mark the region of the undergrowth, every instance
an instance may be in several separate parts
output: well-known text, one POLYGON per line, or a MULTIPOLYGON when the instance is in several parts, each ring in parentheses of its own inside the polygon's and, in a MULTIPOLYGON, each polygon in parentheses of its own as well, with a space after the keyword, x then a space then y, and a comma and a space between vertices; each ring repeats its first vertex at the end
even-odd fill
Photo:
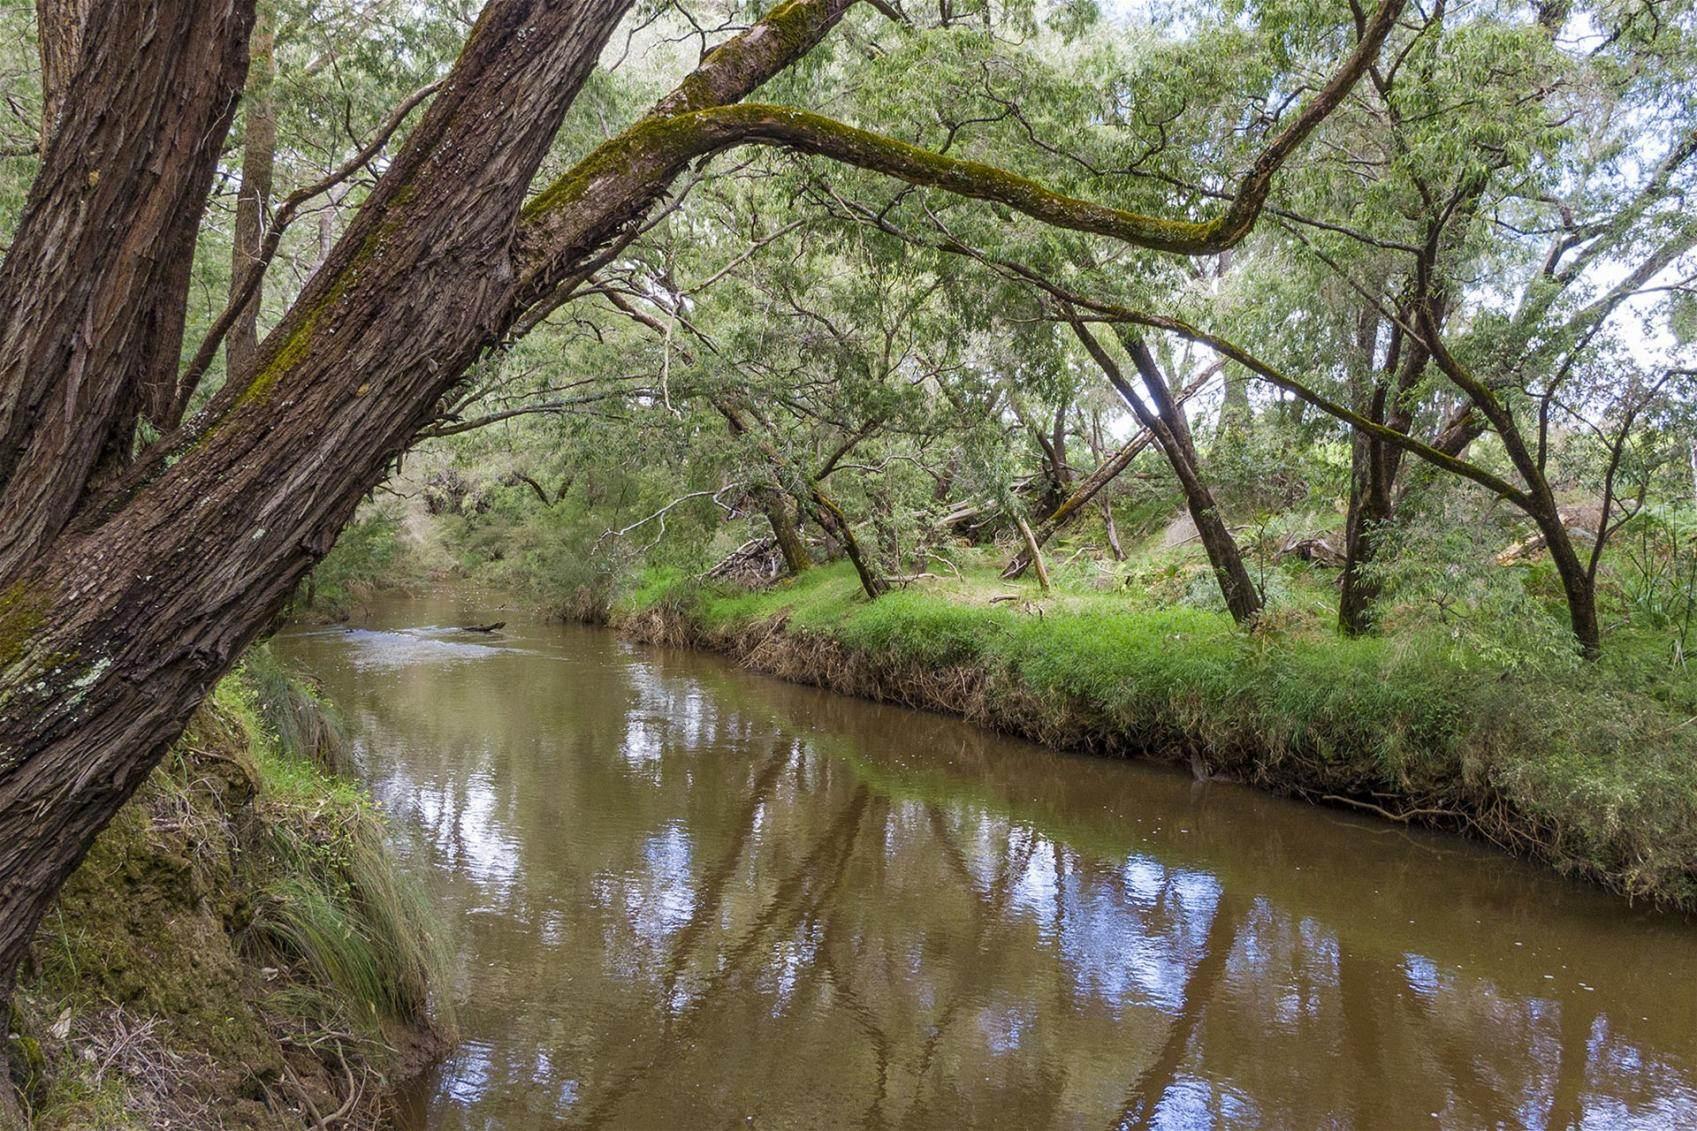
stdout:
POLYGON ((333 771, 346 763, 341 728, 313 690, 290 675, 261 646, 217 688, 181 740, 94 845, 37 934, 30 968, 18 986, 11 1057, 14 1076, 36 1128, 368 1126, 383 1118, 388 1081, 421 1068, 452 1027, 436 988, 446 984, 448 955, 418 889, 396 867, 380 812, 357 785, 333 771))

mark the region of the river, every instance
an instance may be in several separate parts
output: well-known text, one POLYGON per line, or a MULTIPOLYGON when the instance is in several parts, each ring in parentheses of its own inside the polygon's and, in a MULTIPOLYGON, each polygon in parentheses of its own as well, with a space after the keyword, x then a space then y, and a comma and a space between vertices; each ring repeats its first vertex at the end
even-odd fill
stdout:
POLYGON ((1697 924, 1646 912, 1472 844, 1273 798, 1159 767, 1056 753, 948 719, 771 681, 709 655, 632 646, 607 630, 549 625, 470 592, 380 601, 355 627, 288 632, 278 650, 318 678, 347 721, 361 771, 398 826, 407 865, 421 872, 458 950, 459 1048, 402 1095, 402 1128, 756 1128, 1697 1127, 1697 924), (486 637, 453 628, 505 618, 506 629, 486 637))

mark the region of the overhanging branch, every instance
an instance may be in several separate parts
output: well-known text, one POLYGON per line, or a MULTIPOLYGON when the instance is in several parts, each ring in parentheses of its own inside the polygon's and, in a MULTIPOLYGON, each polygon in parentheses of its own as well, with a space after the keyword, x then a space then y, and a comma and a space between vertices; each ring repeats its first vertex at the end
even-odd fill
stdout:
MULTIPOLYGON (((1402 9, 1404 0, 1386 0, 1326 84, 1256 158, 1226 208, 1211 220, 1193 220, 1143 215, 1072 197, 990 165, 953 158, 799 108, 751 103, 724 104, 763 83, 773 43, 782 36, 780 17, 804 0, 795 0, 707 58, 702 70, 713 69, 711 82, 699 71, 659 104, 655 112, 595 150, 535 197, 527 208, 519 232, 520 303, 534 302, 566 264, 610 237, 630 218, 603 212, 602 199, 656 198, 688 163, 742 144, 767 144, 821 156, 971 198, 998 203, 1055 226, 1111 237, 1139 247, 1188 255, 1212 254, 1234 245, 1250 231, 1265 202, 1273 176, 1299 144, 1336 108, 1374 59, 1402 9), (728 60, 741 54, 758 55, 758 76, 737 81, 728 60)), ((810 34, 823 34, 841 11, 805 21, 810 34)))

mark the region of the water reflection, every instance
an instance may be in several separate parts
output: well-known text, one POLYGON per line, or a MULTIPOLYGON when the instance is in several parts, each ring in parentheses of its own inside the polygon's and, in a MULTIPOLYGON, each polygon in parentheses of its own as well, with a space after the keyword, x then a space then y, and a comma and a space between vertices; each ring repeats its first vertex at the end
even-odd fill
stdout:
POLYGON ((1697 1004, 1689 990, 1697 949, 1689 925, 1651 918, 1471 847, 1311 810, 1141 767, 1052 754, 939 718, 852 701, 751 677, 709 657, 635 650, 605 633, 513 623, 501 638, 475 642, 439 625, 490 619, 446 597, 389 605, 368 629, 293 635, 284 647, 322 676, 357 735, 357 753, 385 805, 422 830, 417 853, 459 934, 465 1044, 408 1098, 410 1126, 443 1127, 751 1125, 772 1127, 1697 1126, 1697 1004))

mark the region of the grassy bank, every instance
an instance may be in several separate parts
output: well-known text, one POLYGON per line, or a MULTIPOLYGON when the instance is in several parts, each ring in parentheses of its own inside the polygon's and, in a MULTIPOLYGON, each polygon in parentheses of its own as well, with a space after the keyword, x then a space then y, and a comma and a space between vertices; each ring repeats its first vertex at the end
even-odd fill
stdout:
POLYGON ((974 722, 1056 746, 1188 763, 1197 773, 1227 777, 1283 793, 1372 811, 1393 820, 1453 828, 1594 880, 1627 896, 1697 910, 1697 723, 1697 695, 1685 671, 1635 659, 1627 646, 1606 664, 1504 662, 1443 631, 1410 629, 1385 638, 1344 639, 1309 622, 1269 623, 1253 634, 1237 631, 1223 614, 1184 608, 1136 608, 1116 594, 1073 592, 1040 599, 1034 589, 1001 581, 988 569, 925 581, 868 603, 847 568, 832 565, 762 592, 706 587, 675 575, 651 574, 615 608, 615 621, 639 640, 716 648, 756 670, 861 696, 963 715, 974 722))
POLYGON ((384 1083, 420 1069, 441 1045, 446 1022, 432 1004, 445 959, 420 898, 395 868, 381 816, 367 796, 335 770, 342 740, 334 716, 260 650, 219 687, 182 739, 96 843, 44 921, 15 998, 10 1057, 17 1087, 37 1128, 373 1126, 383 1117, 384 1083))

